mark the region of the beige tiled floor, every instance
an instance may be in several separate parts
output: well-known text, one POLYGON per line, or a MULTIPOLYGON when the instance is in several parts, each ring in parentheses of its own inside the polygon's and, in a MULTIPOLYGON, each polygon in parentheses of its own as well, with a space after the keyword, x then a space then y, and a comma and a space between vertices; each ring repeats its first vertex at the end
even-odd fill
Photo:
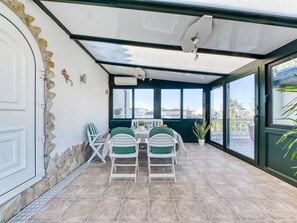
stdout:
POLYGON ((262 171, 242 161, 208 145, 202 148, 195 144, 186 144, 188 151, 188 158, 180 158, 177 167, 177 183, 175 184, 170 180, 154 180, 149 185, 147 174, 147 163, 145 159, 141 159, 139 172, 136 185, 133 181, 125 180, 113 180, 112 184, 107 184, 110 170, 110 164, 103 165, 96 161, 83 173, 34 215, 29 222, 116 222, 239 222, 297 222, 297 189, 262 171))

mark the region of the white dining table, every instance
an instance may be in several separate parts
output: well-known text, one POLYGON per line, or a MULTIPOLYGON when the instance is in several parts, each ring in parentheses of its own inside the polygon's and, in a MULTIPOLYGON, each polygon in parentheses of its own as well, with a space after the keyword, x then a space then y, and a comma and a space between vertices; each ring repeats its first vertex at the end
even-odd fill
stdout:
MULTIPOLYGON (((183 157, 185 157, 187 156, 187 152, 182 138, 179 133, 178 133, 172 129, 174 133, 174 138, 176 139, 177 143, 176 148, 177 146, 177 154, 183 157)), ((133 130, 136 140, 140 139, 140 143, 145 143, 145 139, 148 139, 150 130, 144 129, 146 130, 142 130, 137 129, 133 130)), ((105 142, 102 152, 102 156, 104 160, 107 155, 108 155, 109 151, 109 147, 110 135, 108 135, 105 142)))

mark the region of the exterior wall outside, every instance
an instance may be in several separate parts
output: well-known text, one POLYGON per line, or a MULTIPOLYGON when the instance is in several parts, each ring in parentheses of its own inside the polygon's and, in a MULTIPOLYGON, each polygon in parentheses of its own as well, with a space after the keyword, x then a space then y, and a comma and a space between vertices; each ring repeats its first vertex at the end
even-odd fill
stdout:
POLYGON ((5 222, 66 176, 85 161, 90 156, 90 149, 84 146, 86 141, 85 130, 88 123, 93 122, 101 130, 108 129, 108 96, 105 91, 108 90, 108 74, 102 69, 73 41, 69 39, 68 35, 55 24, 34 2, 27 0, 16 1, 4 0, 0 0, 0 7, 9 7, 25 24, 34 36, 43 56, 44 67, 47 79, 45 82, 46 86, 45 95, 46 105, 45 118, 47 137, 46 144, 45 177, 39 182, 24 191, 0 206, 0 222, 5 222), (73 83, 72 87, 65 82, 64 78, 61 74, 61 69, 66 69, 73 83), (80 83, 80 75, 87 74, 87 84, 80 83), (52 52, 46 50, 49 48, 52 52))

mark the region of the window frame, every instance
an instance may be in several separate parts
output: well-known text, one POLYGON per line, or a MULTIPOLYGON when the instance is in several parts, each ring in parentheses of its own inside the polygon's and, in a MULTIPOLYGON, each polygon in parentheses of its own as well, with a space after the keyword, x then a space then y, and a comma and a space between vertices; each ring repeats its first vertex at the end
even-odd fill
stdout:
POLYGON ((281 59, 275 61, 266 65, 266 71, 267 83, 266 81, 267 86, 266 99, 265 98, 267 114, 265 125, 265 126, 271 128, 275 128, 287 130, 291 129, 294 126, 292 125, 278 124, 274 124, 273 121, 273 94, 272 73, 272 69, 273 67, 281 64, 291 60, 293 58, 297 58, 297 53, 293 53, 295 54, 291 54, 281 59))
POLYGON ((209 140, 213 143, 219 145, 221 147, 223 147, 225 143, 225 130, 226 126, 225 121, 225 107, 226 105, 224 95, 225 88, 224 84, 222 84, 217 86, 216 86, 210 89, 209 106, 209 119, 211 122, 211 99, 212 101, 211 91, 215 90, 219 88, 222 88, 222 96, 223 110, 222 125, 222 129, 223 137, 222 144, 221 144, 217 142, 212 140, 211 137, 211 129, 209 135, 209 140))
POLYGON ((125 87, 121 87, 117 88, 113 88, 112 90, 111 101, 111 119, 114 120, 129 120, 133 119, 134 115, 134 92, 133 88, 125 87), (114 115, 114 99, 113 101, 114 97, 114 91, 117 90, 131 90, 132 98, 132 103, 131 101, 132 108, 131 106, 132 111, 131 118, 115 118, 114 115))

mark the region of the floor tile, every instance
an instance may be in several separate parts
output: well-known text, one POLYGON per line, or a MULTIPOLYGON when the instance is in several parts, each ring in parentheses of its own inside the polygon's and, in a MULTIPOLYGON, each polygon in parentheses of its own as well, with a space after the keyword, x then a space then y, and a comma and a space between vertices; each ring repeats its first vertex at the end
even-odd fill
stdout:
POLYGON ((86 186, 84 185, 70 185, 66 187, 60 192, 55 196, 55 198, 64 199, 74 199, 78 197, 79 195, 83 190, 86 186))
POLYGON ((163 222, 161 221, 167 222, 174 221, 178 221, 178 217, 174 203, 174 201, 172 200, 150 200, 149 203, 149 220, 152 221, 158 221, 163 222))
POLYGON ((155 184, 151 184, 153 185, 149 185, 149 198, 152 199, 173 199, 170 187, 170 185, 166 185, 159 184, 161 185, 155 184))
POLYGON ((44 206, 36 213, 34 214, 30 220, 49 221, 54 221, 58 219, 71 205, 73 202, 73 200, 67 199, 53 199, 44 206))
MULTIPOLYGON (((53 199, 32 216, 28 223, 64 223, 68 222, 75 223, 90 222, 95 223, 124 222, 165 222, 169 223, 182 222, 186 223, 195 222, 213 222, 270 223, 274 222, 291 223, 297 223, 297 188, 290 185, 244 162, 209 145, 202 147, 192 143, 186 143, 188 158, 179 157, 176 176, 177 184, 173 180, 163 179, 154 179, 148 184, 147 159, 140 159, 140 171, 137 176, 137 183, 129 179, 112 180, 110 184, 108 183, 110 171, 110 159, 104 164, 96 160, 53 199)), ((160 159, 155 162, 162 162, 160 159)))
POLYGON ((176 200, 176 205, 180 220, 183 221, 187 222, 192 221, 208 221, 209 219, 200 201, 196 200, 176 200))
POLYGON ((235 215, 224 200, 212 199, 214 200, 203 200, 202 202, 205 208, 208 215, 211 219, 211 220, 223 222, 221 221, 233 221, 240 220, 240 218, 235 215))
POLYGON ((90 215, 88 219, 88 221, 97 221, 99 222, 116 221, 119 215, 123 200, 112 199, 108 199, 104 200, 99 200, 94 210, 90 215))
POLYGON ((90 214, 94 209, 96 207, 97 201, 93 200, 77 200, 72 203, 72 205, 57 219, 63 221, 77 222, 86 221, 90 214))
POLYGON ((149 189, 147 185, 140 184, 134 183, 130 183, 128 186, 125 198, 130 199, 148 199, 149 193, 149 189))
POLYGON ((263 220, 267 220, 269 219, 267 215, 259 209, 259 206, 254 202, 250 200, 227 200, 227 202, 236 215, 240 217, 241 219, 246 220, 251 220, 256 221, 256 220, 260 221, 263 220))
POLYGON ((90 184, 83 188, 83 190, 79 193, 78 198, 83 199, 102 199, 104 192, 106 188, 105 186, 101 185, 96 185, 90 184))
POLYGON ((171 187, 172 194, 174 199, 195 199, 197 198, 195 194, 191 185, 181 184, 172 184, 171 187))
POLYGON ((148 219, 148 200, 143 200, 129 199, 125 199, 121 211, 120 218, 119 216, 119 221, 147 221, 148 219))
POLYGON ((117 185, 113 184, 115 185, 109 185, 107 186, 103 195, 103 199, 122 199, 124 198, 127 186, 128 185, 117 185))

